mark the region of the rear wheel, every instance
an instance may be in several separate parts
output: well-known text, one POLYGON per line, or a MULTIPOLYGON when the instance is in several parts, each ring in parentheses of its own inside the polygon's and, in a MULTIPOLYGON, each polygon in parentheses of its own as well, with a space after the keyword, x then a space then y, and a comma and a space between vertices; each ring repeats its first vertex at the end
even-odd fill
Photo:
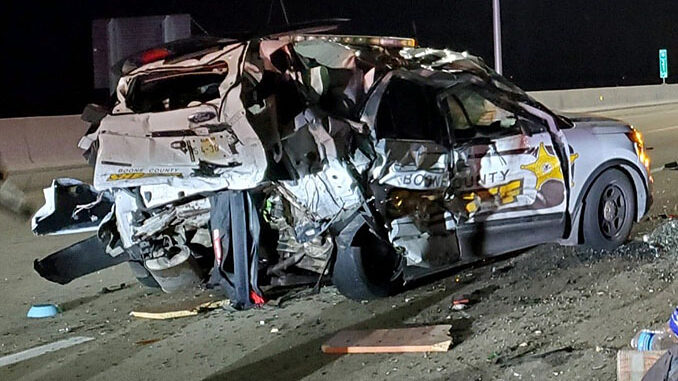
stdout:
POLYGON ((351 245, 342 249, 342 245, 338 245, 337 256, 334 266, 333 275, 333 282, 342 294, 352 299, 358 300, 373 299, 392 295, 399 291, 402 286, 402 278, 401 257, 392 247, 389 243, 384 241, 369 230, 367 225, 363 225, 358 231, 352 241, 351 245))
POLYGON ((630 180, 623 172, 617 169, 609 169, 601 174, 590 189, 585 199, 583 215, 583 233, 585 244, 595 249, 603 249, 612 250, 625 242, 629 235, 632 227, 636 207, 635 196, 630 180))

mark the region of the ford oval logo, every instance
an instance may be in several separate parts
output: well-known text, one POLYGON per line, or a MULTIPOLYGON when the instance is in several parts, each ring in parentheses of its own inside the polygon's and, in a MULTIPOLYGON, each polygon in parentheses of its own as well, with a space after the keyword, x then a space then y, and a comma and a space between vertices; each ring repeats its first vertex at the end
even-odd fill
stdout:
POLYGON ((193 114, 188 117, 189 122, 194 123, 202 123, 210 120, 215 118, 216 117, 216 113, 209 111, 205 111, 207 112, 198 112, 193 114))

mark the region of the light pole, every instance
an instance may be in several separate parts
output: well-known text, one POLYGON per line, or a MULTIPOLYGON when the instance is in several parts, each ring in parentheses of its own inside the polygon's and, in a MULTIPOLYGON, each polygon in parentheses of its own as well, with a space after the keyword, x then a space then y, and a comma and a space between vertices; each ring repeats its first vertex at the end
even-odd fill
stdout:
POLYGON ((495 68, 494 68, 497 73, 502 74, 503 69, 502 66, 501 34, 501 28, 500 5, 500 0, 492 0, 493 10, 493 27, 494 49, 494 58, 495 68))

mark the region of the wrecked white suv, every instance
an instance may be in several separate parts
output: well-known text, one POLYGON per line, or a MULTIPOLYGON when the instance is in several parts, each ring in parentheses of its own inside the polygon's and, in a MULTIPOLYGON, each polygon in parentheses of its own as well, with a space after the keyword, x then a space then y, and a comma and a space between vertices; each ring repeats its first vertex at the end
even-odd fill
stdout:
POLYGON ((203 282, 224 289, 236 307, 245 308, 262 301, 262 296, 270 287, 320 283, 325 275, 348 297, 362 299, 392 294, 408 281, 484 258, 547 242, 611 249, 623 243, 651 203, 649 164, 641 134, 623 122, 587 116, 563 116, 549 110, 473 56, 464 53, 418 47, 413 39, 289 33, 244 41, 210 38, 178 41, 134 56, 120 63, 115 105, 109 110, 89 105, 82 117, 92 125, 79 144, 94 167, 93 187, 72 179, 58 179, 45 192, 46 204, 32 219, 35 234, 55 234, 92 230, 98 234, 35 262, 35 269, 45 278, 63 284, 74 278, 126 261, 142 283, 170 291, 203 282))

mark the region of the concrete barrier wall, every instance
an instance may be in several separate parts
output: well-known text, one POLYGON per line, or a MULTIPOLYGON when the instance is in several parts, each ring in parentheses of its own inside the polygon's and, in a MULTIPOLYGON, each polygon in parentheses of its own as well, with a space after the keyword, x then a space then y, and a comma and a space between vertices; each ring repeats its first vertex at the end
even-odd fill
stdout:
POLYGON ((678 83, 669 85, 657 85, 595 88, 530 92, 530 95, 554 110, 575 112, 596 111, 611 109, 665 104, 678 102, 678 83))
POLYGON ((77 146, 78 141, 86 131, 87 127, 86 123, 80 120, 80 115, 68 115, 64 116, 36 117, 0 119, 0 158, 4 167, 11 172, 74 167, 86 165, 82 152, 77 146))
MULTIPOLYGON (((44 169, 49 170, 59 168, 75 168, 87 166, 81 151, 76 145, 86 130, 86 123, 80 120, 79 114, 63 116, 20 118, 0 119, 0 156, 5 167, 12 172, 24 172, 44 169)), ((532 96, 553 109, 563 111, 579 112, 652 105, 678 102, 678 84, 674 85, 659 85, 598 88, 529 92, 532 96)))

